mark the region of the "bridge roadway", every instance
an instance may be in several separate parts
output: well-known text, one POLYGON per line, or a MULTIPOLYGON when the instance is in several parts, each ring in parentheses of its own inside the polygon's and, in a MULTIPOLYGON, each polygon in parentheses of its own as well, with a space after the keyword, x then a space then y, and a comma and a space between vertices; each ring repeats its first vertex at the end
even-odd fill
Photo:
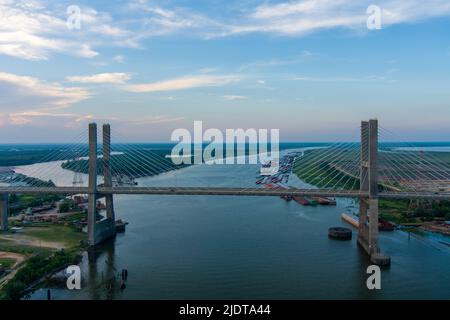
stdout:
MULTIPOLYGON (((97 187, 97 193, 105 195, 108 194, 165 195, 217 195, 240 196, 281 196, 285 195, 292 196, 313 196, 324 197, 347 198, 367 198, 368 194, 360 191, 338 190, 316 189, 300 189, 296 188, 282 189, 246 188, 200 187, 97 187)), ((35 194, 44 193, 49 194, 86 194, 91 193, 87 187, 0 187, 0 193, 12 193, 35 194)), ((379 198, 394 199, 418 199, 441 200, 450 200, 450 193, 416 192, 379 192, 379 198)))

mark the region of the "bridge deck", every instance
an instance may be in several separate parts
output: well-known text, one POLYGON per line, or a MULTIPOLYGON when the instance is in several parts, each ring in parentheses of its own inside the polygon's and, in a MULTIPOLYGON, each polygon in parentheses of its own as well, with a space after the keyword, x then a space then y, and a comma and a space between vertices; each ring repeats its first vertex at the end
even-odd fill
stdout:
MULTIPOLYGON (((359 198, 368 197, 368 194, 359 191, 339 190, 311 189, 299 189, 295 188, 283 189, 243 188, 230 188, 190 187, 98 187, 97 192, 101 194, 111 194, 164 195, 218 195, 241 196, 281 196, 285 195, 296 196, 314 196, 344 198, 359 198)), ((0 187, 0 193, 15 193, 32 194, 43 193, 66 194, 88 194, 90 190, 86 187, 0 187)), ((414 192, 379 192, 379 198, 396 199, 423 199, 450 200, 450 193, 414 192)))

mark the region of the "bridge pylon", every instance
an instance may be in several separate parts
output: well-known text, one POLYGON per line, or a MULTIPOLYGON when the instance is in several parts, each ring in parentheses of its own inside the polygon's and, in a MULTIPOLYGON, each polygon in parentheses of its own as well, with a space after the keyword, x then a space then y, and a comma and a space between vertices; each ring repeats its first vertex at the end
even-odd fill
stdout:
MULTIPOLYGON (((97 126, 94 122, 89 125, 89 173, 88 196, 88 243, 92 246, 96 245, 114 236, 115 236, 115 218, 113 204, 113 198, 112 194, 105 195, 106 203, 106 218, 100 221, 97 221, 97 200, 103 196, 98 192, 97 187, 97 126)), ((105 184, 106 187, 111 186, 110 149, 110 126, 106 123, 103 127, 103 168, 105 184)))
POLYGON ((4 231, 8 230, 8 219, 9 213, 8 194, 6 193, 1 193, 0 196, 0 231, 4 231))
POLYGON ((378 119, 372 119, 368 121, 362 121, 361 126, 361 133, 360 186, 360 191, 369 196, 360 198, 358 243, 367 253, 370 257, 371 262, 378 265, 390 265, 390 257, 382 254, 379 247, 379 241, 378 237, 379 229, 378 176, 378 119))

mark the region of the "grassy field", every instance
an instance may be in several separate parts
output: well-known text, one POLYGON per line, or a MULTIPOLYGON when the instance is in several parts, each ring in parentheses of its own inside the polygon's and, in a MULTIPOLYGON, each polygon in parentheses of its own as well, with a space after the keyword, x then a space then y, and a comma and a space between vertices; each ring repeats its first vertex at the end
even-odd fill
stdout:
POLYGON ((57 225, 44 225, 38 226, 28 227, 24 229, 26 235, 36 239, 48 242, 62 243, 67 248, 75 247, 81 243, 79 242, 86 239, 85 234, 77 231, 71 226, 57 225))
POLYGON ((0 267, 7 269, 8 269, 16 263, 16 260, 11 258, 0 258, 0 267))
MULTIPOLYGON (((20 242, 9 240, 4 239, 0 239, 0 251, 6 252, 10 252, 22 254, 29 256, 36 254, 49 254, 55 250, 50 248, 32 246, 28 245, 21 244, 20 242)), ((2 235, 1 232, 0 235, 2 235)))

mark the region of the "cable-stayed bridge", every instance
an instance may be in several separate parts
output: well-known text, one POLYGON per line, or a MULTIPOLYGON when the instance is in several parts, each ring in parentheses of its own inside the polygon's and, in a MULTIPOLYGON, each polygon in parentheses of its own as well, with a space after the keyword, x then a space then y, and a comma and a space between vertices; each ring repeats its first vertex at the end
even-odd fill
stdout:
POLYGON ((391 132, 378 126, 378 120, 362 121, 356 141, 330 143, 320 147, 306 148, 300 152, 287 153, 286 160, 280 159, 280 172, 273 177, 255 177, 255 167, 243 164, 231 166, 217 165, 222 175, 212 172, 197 178, 191 166, 176 166, 165 153, 154 149, 149 150, 141 145, 125 143, 112 143, 110 125, 103 125, 102 142, 98 143, 97 124, 90 124, 87 142, 84 134, 79 135, 77 142, 49 153, 39 163, 57 163, 57 168, 36 165, 33 170, 11 177, 7 186, 0 186, 0 220, 2 229, 7 229, 8 205, 8 195, 13 193, 26 194, 36 193, 73 195, 88 194, 88 240, 91 245, 96 245, 115 234, 115 217, 113 196, 119 194, 177 195, 264 196, 294 196, 346 198, 356 198, 359 202, 359 229, 358 242, 370 256, 374 263, 389 264, 389 258, 381 254, 378 244, 378 199, 402 199, 431 201, 450 200, 450 162, 433 152, 426 152, 393 145, 386 147, 380 141, 382 137, 394 139, 391 132), (99 198, 105 198, 106 208, 106 217, 98 222, 96 205, 99 198), (301 178, 289 183, 283 180, 289 174, 291 169, 301 178), (60 175, 66 175, 71 171, 74 176, 71 183, 58 181, 60 175), (255 179, 263 180, 276 183, 255 184, 255 179), (168 175, 172 178, 164 180, 159 177, 168 175), (190 174, 190 180, 183 179, 190 174))

